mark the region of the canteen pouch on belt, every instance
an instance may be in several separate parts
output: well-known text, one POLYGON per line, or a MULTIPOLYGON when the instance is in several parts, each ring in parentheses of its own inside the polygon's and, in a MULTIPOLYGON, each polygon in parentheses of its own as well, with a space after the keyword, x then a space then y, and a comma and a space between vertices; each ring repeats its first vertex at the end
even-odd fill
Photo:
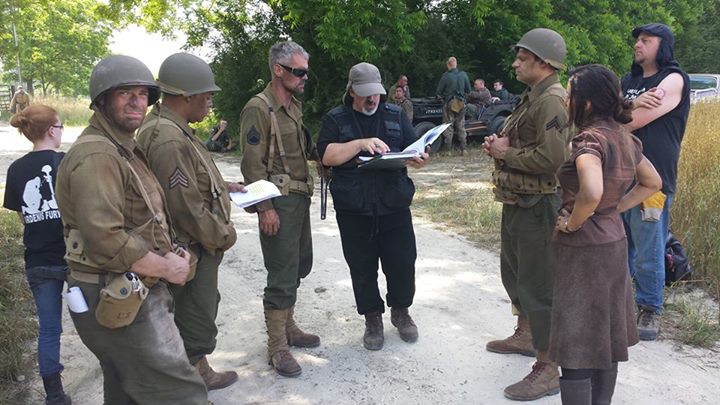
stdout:
POLYGON ((461 100, 457 98, 454 98, 449 101, 449 108, 452 112, 456 113, 460 113, 464 108, 465 107, 465 103, 461 100))
POLYGON ((127 272, 120 275, 115 276, 105 287, 101 289, 99 301, 95 313, 97 322, 102 326, 112 329, 130 325, 134 320, 140 308, 148 293, 148 289, 134 273, 127 272))
POLYGON ((277 186, 282 195, 285 196, 289 195, 290 180, 290 176, 287 174, 280 174, 276 175, 271 175, 268 180, 273 183, 276 187, 277 186))

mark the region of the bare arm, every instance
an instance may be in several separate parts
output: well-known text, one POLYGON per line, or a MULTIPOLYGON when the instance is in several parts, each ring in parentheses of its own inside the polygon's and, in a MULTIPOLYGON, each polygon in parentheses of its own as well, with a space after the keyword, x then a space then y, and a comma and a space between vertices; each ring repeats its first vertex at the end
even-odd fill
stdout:
POLYGON ((672 73, 662 80, 655 92, 662 90, 660 104, 654 108, 647 108, 643 107, 634 109, 632 113, 633 121, 624 125, 630 132, 643 127, 655 120, 666 114, 678 106, 682 98, 682 92, 684 84, 683 77, 678 73, 672 73))
POLYGON ((648 159, 643 156, 641 161, 636 168, 636 172, 637 184, 619 201, 617 208, 618 212, 623 212, 631 208, 636 206, 662 188, 662 181, 654 166, 650 163, 648 159))
POLYGON ((576 158, 575 163, 578 172, 579 182, 579 190, 576 197, 572 212, 567 215, 561 214, 556 223, 556 228, 561 231, 566 232, 573 232, 581 228, 583 224, 588 218, 592 216, 602 197, 604 189, 603 182, 602 163, 598 156, 590 154, 582 154, 576 158))

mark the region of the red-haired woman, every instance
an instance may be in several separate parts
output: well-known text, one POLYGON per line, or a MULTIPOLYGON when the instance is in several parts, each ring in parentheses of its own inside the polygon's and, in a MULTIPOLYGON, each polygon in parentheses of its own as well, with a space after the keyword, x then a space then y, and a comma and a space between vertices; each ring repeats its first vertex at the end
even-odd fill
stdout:
POLYGON ((63 226, 54 193, 57 170, 64 153, 55 151, 60 145, 64 127, 56 111, 46 105, 34 104, 13 115, 10 124, 34 144, 32 151, 12 163, 8 170, 3 206, 18 213, 24 225, 25 264, 27 279, 35 300, 39 322, 38 349, 38 362, 46 393, 46 404, 71 404, 71 399, 64 392, 60 376, 64 366, 60 363, 60 346, 62 303, 61 295, 67 272, 67 266, 64 260, 65 248, 63 237, 63 226))

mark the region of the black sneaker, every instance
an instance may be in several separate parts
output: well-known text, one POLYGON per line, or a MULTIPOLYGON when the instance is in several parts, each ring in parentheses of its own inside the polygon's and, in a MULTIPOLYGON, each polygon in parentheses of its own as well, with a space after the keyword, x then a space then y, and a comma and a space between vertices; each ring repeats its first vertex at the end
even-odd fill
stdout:
POLYGON ((640 340, 647 341, 655 341, 659 332, 659 327, 660 321, 659 316, 656 312, 655 308, 651 307, 641 306, 639 310, 637 322, 637 326, 640 340))

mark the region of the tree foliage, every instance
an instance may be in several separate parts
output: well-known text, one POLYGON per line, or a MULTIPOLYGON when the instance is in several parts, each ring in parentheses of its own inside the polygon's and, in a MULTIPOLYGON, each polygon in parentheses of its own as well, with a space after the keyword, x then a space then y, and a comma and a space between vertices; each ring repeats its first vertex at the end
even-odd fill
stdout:
POLYGON ((413 96, 434 96, 435 88, 448 56, 457 56, 460 66, 473 78, 502 79, 512 91, 519 92, 525 87, 514 80, 511 64, 514 57, 512 47, 525 32, 536 27, 548 27, 562 33, 568 47, 567 67, 593 62, 605 64, 620 74, 628 70, 632 59, 632 27, 649 22, 664 22, 676 32, 679 61, 717 70, 714 56, 720 47, 720 40, 706 40, 700 52, 689 52, 683 38, 698 40, 704 35, 720 33, 717 0, 649 0, 642 2, 627 0, 267 0, 216 0, 210 3, 199 0, 111 0, 107 9, 126 15, 139 14, 149 29, 164 32, 170 23, 182 27, 189 35, 190 45, 207 44, 217 52, 212 64, 225 91, 218 95, 216 103, 223 116, 235 122, 243 104, 268 82, 267 49, 275 41, 290 38, 303 45, 310 54, 311 73, 304 98, 306 119, 314 126, 320 116, 339 101, 344 91, 349 67, 363 60, 378 65, 388 88, 401 73, 409 76, 413 96))
MULTIPOLYGON (((16 56, 19 52, 23 80, 31 84, 35 82, 39 84, 44 95, 49 91, 65 94, 74 95, 87 94, 87 84, 92 68, 99 59, 108 53, 108 42, 111 32, 111 26, 95 15, 96 0, 0 0, 0 56, 6 68, 15 66, 16 56), (11 26, 14 21, 19 46, 16 48, 11 26)), ((15 81, 15 72, 5 74, 7 80, 15 81)))

